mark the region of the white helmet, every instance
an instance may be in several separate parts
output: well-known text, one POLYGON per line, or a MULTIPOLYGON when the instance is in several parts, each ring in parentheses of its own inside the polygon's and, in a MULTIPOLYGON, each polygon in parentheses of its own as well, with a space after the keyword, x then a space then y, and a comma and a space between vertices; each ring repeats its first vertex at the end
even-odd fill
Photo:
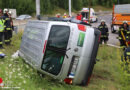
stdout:
POLYGON ((123 21, 124 25, 126 23, 127 25, 128 22, 127 21, 123 21))
POLYGON ((57 15, 62 15, 59 13, 57 13, 57 15))
POLYGON ((8 9, 4 9, 4 13, 8 12, 8 9))
POLYGON ((102 19, 101 22, 105 22, 106 21, 102 19))
POLYGON ((67 15, 65 12, 64 15, 67 15))

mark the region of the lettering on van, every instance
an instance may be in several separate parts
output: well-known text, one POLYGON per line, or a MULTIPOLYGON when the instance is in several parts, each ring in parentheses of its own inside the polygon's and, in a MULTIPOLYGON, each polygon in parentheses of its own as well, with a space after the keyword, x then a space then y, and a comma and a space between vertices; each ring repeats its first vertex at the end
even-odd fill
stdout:
POLYGON ((80 32, 78 39, 78 41, 77 46, 78 46, 82 47, 84 42, 85 34, 86 33, 80 32))

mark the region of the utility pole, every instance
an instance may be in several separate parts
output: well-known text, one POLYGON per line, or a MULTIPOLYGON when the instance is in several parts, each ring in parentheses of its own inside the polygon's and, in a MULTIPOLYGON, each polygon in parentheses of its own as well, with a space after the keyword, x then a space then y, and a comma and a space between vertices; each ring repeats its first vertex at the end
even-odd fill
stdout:
POLYGON ((119 0, 118 0, 118 4, 119 4, 119 0))
POLYGON ((91 5, 91 0, 89 0, 89 25, 91 21, 90 19, 90 15, 91 5))
POLYGON ((71 0, 69 0, 69 15, 71 18, 71 0))
POLYGON ((36 0, 36 16, 39 20, 40 18, 40 0, 36 0))

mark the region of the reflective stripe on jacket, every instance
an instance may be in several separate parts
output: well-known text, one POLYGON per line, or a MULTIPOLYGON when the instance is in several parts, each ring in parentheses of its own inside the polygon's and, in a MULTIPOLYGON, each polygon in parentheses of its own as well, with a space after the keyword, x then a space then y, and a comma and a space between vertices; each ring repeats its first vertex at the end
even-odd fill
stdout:
POLYGON ((4 30, 4 20, 0 19, 0 32, 3 32, 4 30))

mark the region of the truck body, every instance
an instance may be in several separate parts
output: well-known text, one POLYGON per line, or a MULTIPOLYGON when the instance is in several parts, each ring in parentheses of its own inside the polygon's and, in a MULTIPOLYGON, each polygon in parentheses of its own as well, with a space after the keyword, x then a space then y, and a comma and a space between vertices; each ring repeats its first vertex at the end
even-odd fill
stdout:
POLYGON ((121 5, 114 5, 113 7, 112 20, 111 29, 112 33, 117 32, 115 31, 119 30, 119 28, 123 23, 123 21, 127 21, 130 26, 130 4, 123 4, 121 5))
POLYGON ((79 84, 86 85, 87 83, 90 79, 93 69, 95 62, 98 49, 99 45, 100 33, 100 31, 96 30, 93 28, 89 26, 85 26, 85 25, 68 22, 50 21, 29 21, 24 31, 23 38, 22 36, 22 41, 19 54, 24 60, 34 68, 38 70, 40 73, 48 75, 54 78, 62 80, 66 82, 66 83, 79 84))
MULTIPOLYGON (((97 22, 98 19, 96 15, 95 16, 95 12, 93 8, 90 8, 90 21, 93 22, 97 22)), ((84 8, 81 10, 82 18, 84 18, 84 17, 89 20, 89 8, 84 8)))

